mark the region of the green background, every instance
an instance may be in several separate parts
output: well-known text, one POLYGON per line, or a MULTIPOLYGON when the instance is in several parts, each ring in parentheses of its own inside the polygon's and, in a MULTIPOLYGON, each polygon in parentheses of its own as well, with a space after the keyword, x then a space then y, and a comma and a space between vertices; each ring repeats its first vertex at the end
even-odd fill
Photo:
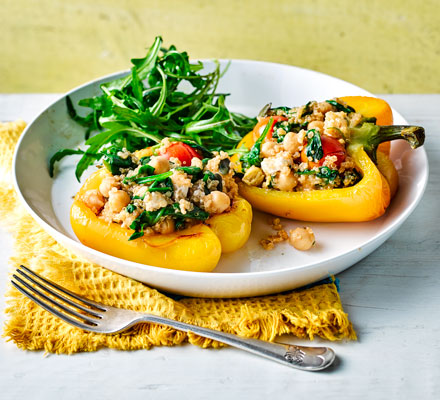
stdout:
POLYGON ((192 58, 233 58, 262 60, 295 65, 323 72, 344 79, 376 93, 440 93, 440 23, 439 0, 381 0, 359 1, 348 0, 208 1, 187 0, 183 1, 52 0, 2 0, 0 8, 1 33, 0 50, 0 92, 63 92, 99 76, 128 68, 130 58, 143 56, 156 35, 162 35, 166 45, 174 44, 181 50, 187 50, 192 58))

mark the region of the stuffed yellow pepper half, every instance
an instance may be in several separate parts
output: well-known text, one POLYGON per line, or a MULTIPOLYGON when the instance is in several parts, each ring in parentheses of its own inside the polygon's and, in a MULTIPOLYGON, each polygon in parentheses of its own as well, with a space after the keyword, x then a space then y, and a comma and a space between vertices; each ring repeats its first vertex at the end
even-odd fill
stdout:
POLYGON ((392 110, 383 100, 366 97, 347 97, 319 102, 311 101, 301 107, 265 107, 260 114, 258 123, 252 132, 246 136, 237 148, 240 155, 242 180, 239 193, 257 209, 280 216, 303 221, 334 222, 367 221, 377 218, 384 213, 397 189, 398 176, 393 164, 388 157, 389 145, 384 146, 384 151, 376 151, 380 144, 397 139, 405 139, 414 149, 424 143, 424 131, 422 127, 388 125, 379 127, 377 121, 387 124, 392 123, 392 110), (350 102, 363 112, 357 112, 350 102))
POLYGON ((239 196, 231 161, 226 152, 216 152, 209 158, 204 158, 201 151, 181 142, 164 139, 158 146, 132 153, 127 151, 104 157, 104 166, 89 177, 76 195, 71 210, 71 224, 76 235, 83 244, 108 254, 132 261, 167 268, 205 272, 212 271, 218 263, 221 253, 232 252, 243 246, 249 237, 251 227, 252 213, 250 204, 239 196))

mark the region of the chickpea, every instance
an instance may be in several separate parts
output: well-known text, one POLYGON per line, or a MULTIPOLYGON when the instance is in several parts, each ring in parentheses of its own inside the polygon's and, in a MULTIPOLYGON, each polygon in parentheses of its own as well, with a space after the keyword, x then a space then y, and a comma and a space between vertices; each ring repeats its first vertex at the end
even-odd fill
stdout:
POLYGON ((175 231, 175 224, 173 219, 171 218, 166 218, 159 222, 154 226, 155 233, 156 232, 162 234, 169 234, 175 231))
POLYGON ((315 243, 315 237, 313 232, 311 228, 307 227, 297 228, 294 230, 290 230, 289 240, 289 244, 296 248, 298 250, 305 251, 310 249, 315 243))
POLYGON ((299 140, 298 134, 294 133, 295 132, 290 132, 285 135, 283 142, 283 146, 285 150, 293 154, 298 151, 299 147, 301 144, 299 140))
POLYGON ((92 189, 94 190, 89 190, 82 196, 82 200, 86 206, 92 210, 95 214, 98 214, 104 206, 105 204, 105 199, 103 195, 96 189, 92 189))
POLYGON ((169 160, 162 156, 152 156, 150 161, 148 164, 154 168, 154 174, 160 174, 169 171, 170 167, 169 160))
POLYGON ((313 121, 309 123, 307 127, 308 130, 312 129, 316 129, 317 130, 321 133, 323 132, 324 126, 324 122, 322 121, 313 121))
POLYGON ((245 173, 242 179, 244 183, 245 183, 251 186, 260 186, 263 181, 265 177, 265 176, 261 168, 255 166, 251 166, 245 173))
POLYGON ((205 210, 211 214, 219 214, 223 212, 229 208, 230 204, 230 198, 226 193, 218 191, 214 191, 204 197, 204 206, 205 210))
POLYGON ((276 143, 273 141, 265 141, 261 146, 260 152, 260 156, 264 157, 268 157, 273 156, 276 154, 276 143))
POLYGON ((99 187, 99 191, 103 196, 107 198, 109 197, 109 193, 112 188, 117 188, 119 187, 119 183, 114 176, 108 176, 103 179, 99 187))
POLYGON ((285 171, 281 172, 278 178, 275 183, 275 188, 276 188, 282 191, 292 191, 293 189, 297 184, 297 179, 294 174, 291 170, 287 170, 289 171, 285 171))
POLYGON ((191 166, 196 167, 203 169, 203 164, 202 160, 197 157, 193 157, 191 161, 191 166))
POLYGON ((108 206, 112 212, 117 213, 118 213, 125 207, 130 203, 130 196, 125 191, 116 189, 117 188, 113 188, 109 193, 108 206))

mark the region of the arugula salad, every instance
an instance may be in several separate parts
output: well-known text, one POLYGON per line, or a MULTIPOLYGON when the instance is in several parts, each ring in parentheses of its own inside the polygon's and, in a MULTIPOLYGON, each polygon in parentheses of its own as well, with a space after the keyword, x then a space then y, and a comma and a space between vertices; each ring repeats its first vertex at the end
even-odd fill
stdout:
POLYGON ((237 145, 245 134, 252 130, 257 121, 240 114, 229 111, 225 104, 228 93, 217 93, 218 82, 228 68, 221 70, 219 62, 214 60, 214 70, 205 73, 203 62, 190 63, 187 52, 180 52, 173 46, 164 49, 161 37, 157 37, 144 58, 132 59, 131 72, 125 76, 101 85, 101 94, 94 97, 80 100, 77 105, 88 110, 88 114, 82 117, 69 97, 65 98, 69 114, 76 122, 86 128, 85 139, 86 149, 61 149, 50 158, 49 173, 53 177, 55 164, 66 156, 77 154, 82 155, 75 172, 78 181, 89 166, 102 162, 114 175, 121 168, 127 168, 129 162, 117 154, 126 151, 132 152, 159 144, 165 138, 187 144, 201 153, 209 153, 213 151, 229 151, 237 145))

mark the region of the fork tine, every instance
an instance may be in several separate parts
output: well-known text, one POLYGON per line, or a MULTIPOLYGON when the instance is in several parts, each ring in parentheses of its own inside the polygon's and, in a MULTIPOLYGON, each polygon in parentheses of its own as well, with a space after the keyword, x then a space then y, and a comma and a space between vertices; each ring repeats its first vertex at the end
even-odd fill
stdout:
POLYGON ((16 272, 20 274, 28 280, 30 281, 39 287, 62 301, 67 303, 73 306, 98 318, 102 318, 102 315, 91 309, 83 306, 73 301, 67 297, 61 295, 57 292, 51 289, 50 287, 43 285, 39 282, 28 275, 20 269, 17 269, 16 272))
MULTIPOLYGON (((75 299, 80 301, 85 304, 91 307, 94 307, 100 311, 107 311, 103 306, 103 305, 82 297, 51 281, 41 276, 23 265, 21 264, 19 268, 23 269, 30 274, 35 277, 42 281, 48 285, 75 299)), ((19 270, 17 267, 17 271, 19 270)))
POLYGON ((94 329, 90 326, 73 319, 53 308, 48 305, 19 285, 17 285, 14 281, 10 281, 12 285, 23 294, 29 298, 44 309, 49 312, 66 322, 76 327, 86 330, 91 330, 94 329))
MULTIPOLYGON (((97 324, 97 320, 87 315, 81 314, 77 312, 54 300, 36 288, 30 285, 23 280, 19 277, 13 273, 13 278, 28 289, 31 293, 36 294, 41 298, 51 303, 55 306, 60 308, 69 314, 75 316, 80 319, 85 323, 96 326, 97 324)), ((54 311, 58 311, 62 316, 62 313, 57 310, 53 309, 51 306, 45 303, 46 307, 42 306, 48 311, 55 313, 54 311)), ((35 299, 32 300, 36 301, 35 299)), ((43 303, 43 301, 40 302, 43 303)))

